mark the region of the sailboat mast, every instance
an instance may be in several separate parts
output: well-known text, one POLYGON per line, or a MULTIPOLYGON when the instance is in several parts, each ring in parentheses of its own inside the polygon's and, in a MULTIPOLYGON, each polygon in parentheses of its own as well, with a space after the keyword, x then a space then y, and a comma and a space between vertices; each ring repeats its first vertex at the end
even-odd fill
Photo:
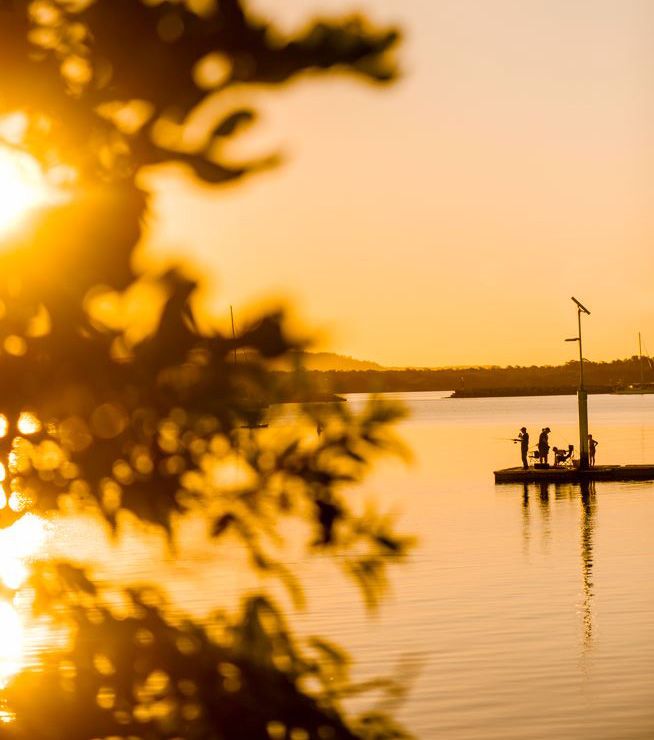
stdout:
POLYGON ((640 377, 641 386, 645 385, 644 384, 644 374, 642 358, 641 334, 641 333, 639 331, 638 335, 639 351, 640 374, 640 377))

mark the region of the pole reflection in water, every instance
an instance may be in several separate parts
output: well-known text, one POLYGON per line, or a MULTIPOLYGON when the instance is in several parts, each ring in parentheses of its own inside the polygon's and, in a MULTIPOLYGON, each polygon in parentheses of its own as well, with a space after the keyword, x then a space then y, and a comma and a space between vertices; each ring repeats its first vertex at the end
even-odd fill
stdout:
POLYGON ((581 554, 582 564, 583 598, 582 613, 583 623, 584 647, 586 651, 592 646, 593 628, 593 612, 592 608, 593 586, 592 574, 593 562, 593 537, 595 521, 595 513, 596 503, 594 482, 581 483, 581 554))

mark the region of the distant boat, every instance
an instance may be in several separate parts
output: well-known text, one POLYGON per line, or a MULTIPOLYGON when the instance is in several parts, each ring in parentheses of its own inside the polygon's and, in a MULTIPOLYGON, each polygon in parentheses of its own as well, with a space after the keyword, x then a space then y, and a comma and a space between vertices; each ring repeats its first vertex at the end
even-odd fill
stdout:
MULTIPOLYGON (((621 387, 615 388, 611 393, 625 395, 633 395, 654 394, 654 382, 645 382, 644 377, 644 369, 641 338, 640 331, 638 334, 639 357, 640 371, 640 382, 621 387)), ((651 359, 647 357, 647 361, 650 368, 652 363, 651 359)))
POLYGON ((631 384, 627 386, 617 388, 612 391, 613 394, 623 395, 636 394, 634 395, 654 394, 654 383, 645 383, 643 384, 637 383, 635 384, 631 384))

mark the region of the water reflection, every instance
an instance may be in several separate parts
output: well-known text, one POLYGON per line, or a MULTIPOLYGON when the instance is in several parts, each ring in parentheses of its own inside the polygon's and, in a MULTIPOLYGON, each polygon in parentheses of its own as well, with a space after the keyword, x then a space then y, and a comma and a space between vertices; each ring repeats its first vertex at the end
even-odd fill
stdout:
POLYGON ((579 484, 523 484, 521 505, 522 511, 522 529, 523 553, 527 554, 529 542, 532 538, 532 530, 535 525, 530 516, 530 495, 532 491, 538 494, 537 503, 540 514, 542 543, 547 544, 551 539, 551 489, 553 489, 553 499, 558 504, 578 498, 581 504, 580 525, 580 549, 582 588, 582 601, 581 608, 583 631, 583 644, 584 652, 591 648, 593 637, 593 581, 592 577, 594 532, 596 521, 596 494, 595 483, 591 481, 579 484))
POLYGON ((523 545, 523 553, 525 556, 528 552, 530 537, 530 522, 529 499, 529 487, 527 483, 523 483, 522 513, 522 523, 523 545))
POLYGON ((549 543, 551 536, 551 526, 549 489, 549 485, 545 483, 542 483, 538 485, 539 491, 539 506, 541 514, 543 531, 543 539, 544 543, 549 543))
POLYGON ((581 555, 582 565, 583 599, 582 611, 583 619, 584 648, 589 649, 592 643, 593 629, 593 614, 592 607, 593 585, 592 575, 593 561, 593 538, 595 522, 595 513, 596 503, 594 482, 581 484, 581 555))

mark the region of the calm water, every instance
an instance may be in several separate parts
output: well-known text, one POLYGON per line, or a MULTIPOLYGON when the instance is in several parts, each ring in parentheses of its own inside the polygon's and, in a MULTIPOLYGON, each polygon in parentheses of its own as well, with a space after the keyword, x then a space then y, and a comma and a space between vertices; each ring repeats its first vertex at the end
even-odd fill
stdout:
MULTIPOLYGON (((357 679, 398 672, 411 677, 409 692, 395 713, 418 737, 460 740, 559 738, 605 740, 654 737, 654 484, 599 483, 584 494, 576 486, 494 486, 492 470, 519 464, 519 448, 508 440, 525 424, 535 441, 542 425, 551 427, 550 445, 576 444, 576 398, 567 397, 452 400, 438 393, 391 394, 407 403, 412 415, 399 429, 415 456, 413 464, 385 461, 355 497, 373 497, 396 515, 400 528, 419 537, 409 561, 392 573, 389 595, 377 613, 367 614, 353 585, 332 568, 320 562, 293 562, 305 579, 309 610, 294 617, 300 632, 322 634, 345 644, 355 659, 357 679)), ((44 546, 52 552, 72 550, 82 562, 102 561, 99 572, 136 581, 153 578, 166 583, 179 608, 201 617, 243 585, 237 570, 223 552, 198 535, 200 528, 189 524, 183 559, 168 552, 157 536, 125 540, 117 550, 102 544, 86 524, 52 527, 44 546)), ((590 396, 590 430, 599 441, 597 463, 654 463, 654 396, 590 396)), ((30 636, 27 654, 39 651, 39 636, 30 636)), ((362 396, 349 396, 350 404, 362 404, 362 396)), ((290 408, 278 424, 293 417, 290 408)), ((388 701, 372 694, 370 700, 388 701)))

